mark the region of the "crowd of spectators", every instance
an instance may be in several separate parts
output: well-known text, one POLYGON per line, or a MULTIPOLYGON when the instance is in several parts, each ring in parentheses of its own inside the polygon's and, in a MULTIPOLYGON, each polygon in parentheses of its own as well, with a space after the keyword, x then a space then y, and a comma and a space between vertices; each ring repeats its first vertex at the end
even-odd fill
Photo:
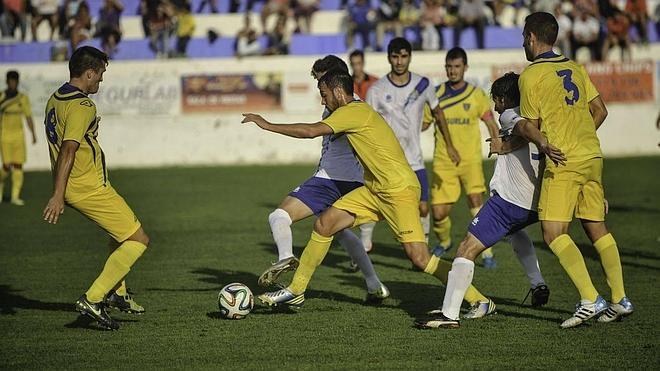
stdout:
MULTIPOLYGON (((394 36, 408 36, 415 49, 436 50, 446 49, 446 35, 450 35, 453 45, 462 46, 464 30, 473 28, 477 48, 484 49, 486 26, 520 27, 526 14, 535 11, 545 11, 555 14, 560 26, 557 46, 565 54, 573 57, 582 49, 588 50, 591 60, 606 61, 613 47, 618 47, 624 60, 630 59, 630 45, 635 42, 648 43, 648 31, 649 12, 647 0, 371 0, 341 0, 341 6, 345 11, 345 29, 347 48, 353 49, 355 40, 359 40, 363 50, 382 50, 387 34, 394 36)), ((88 0, 0 0, 0 29, 2 36, 24 41, 28 38, 28 24, 32 41, 39 41, 37 30, 44 21, 49 25, 49 40, 66 39, 72 50, 86 39, 99 38, 103 49, 112 57, 117 51, 122 38, 121 19, 125 7, 120 0, 102 0, 102 6, 97 14, 91 14, 88 0)), ((246 25, 236 34, 235 55, 240 57, 252 55, 275 54, 286 54, 291 33, 310 33, 313 16, 319 9, 321 0, 229 0, 229 13, 245 11, 246 25), (256 3, 261 3, 261 9, 255 16, 260 22, 260 30, 253 28, 249 20, 256 3)), ((219 0, 202 0, 196 2, 196 9, 192 8, 192 0, 139 0, 139 8, 144 34, 149 41, 149 47, 157 57, 185 57, 188 44, 193 36, 195 28, 194 12, 218 12, 219 0)), ((660 18, 660 5, 654 11, 655 18, 660 18)), ((654 19, 660 32, 660 19, 654 19)))

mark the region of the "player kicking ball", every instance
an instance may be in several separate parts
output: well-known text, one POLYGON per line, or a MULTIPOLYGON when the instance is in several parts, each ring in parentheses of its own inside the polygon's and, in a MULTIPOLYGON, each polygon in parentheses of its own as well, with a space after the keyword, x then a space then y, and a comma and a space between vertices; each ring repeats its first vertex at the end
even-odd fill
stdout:
POLYGON ((88 290, 74 303, 77 311, 94 319, 105 329, 117 330, 120 325, 107 314, 106 307, 113 307, 129 313, 141 313, 145 310, 133 301, 126 288, 124 280, 133 265, 146 249, 150 241, 139 221, 125 201, 109 183, 105 157, 97 139, 100 119, 97 115, 96 105, 87 95, 97 93, 108 63, 108 56, 96 48, 85 46, 75 50, 69 61, 70 80, 53 93, 47 102, 45 114, 45 127, 48 140, 54 183, 54 191, 43 212, 44 220, 55 225, 67 204, 101 227, 116 241, 101 273, 88 290))
MULTIPOLYGON (((319 215, 342 196, 363 185, 363 169, 355 155, 346 135, 323 135, 321 157, 317 168, 313 176, 294 189, 270 215, 268 219, 278 252, 278 261, 261 274, 258 281, 259 285, 266 287, 274 283, 283 272, 296 269, 299 263, 298 259, 293 255, 291 224, 313 215, 319 215)), ((364 275, 367 287, 367 296, 365 301, 370 304, 378 304, 390 295, 389 290, 379 279, 361 241, 349 228, 338 232, 335 236, 364 275)), ((312 68, 312 74, 315 79, 319 79, 330 69, 340 69, 348 73, 348 68, 345 62, 336 56, 330 55, 316 61, 312 68)), ((326 107, 323 118, 329 117, 330 113, 326 107)))
POLYGON ((508 73, 494 82, 491 91, 496 110, 500 115, 500 124, 503 135, 502 148, 492 148, 491 152, 499 153, 490 186, 491 196, 469 225, 467 235, 460 245, 448 276, 448 281, 442 308, 431 312, 429 316, 415 321, 415 325, 420 328, 458 328, 460 307, 466 290, 472 282, 474 271, 474 260, 485 250, 506 236, 526 243, 517 243, 518 249, 525 247, 518 255, 532 282, 538 281, 538 289, 532 291, 536 298, 532 303, 545 304, 550 293, 545 285, 539 269, 534 247, 524 228, 538 221, 536 209, 540 189, 539 184, 539 174, 544 171, 540 163, 542 156, 539 151, 546 155, 555 163, 563 164, 566 159, 560 150, 548 143, 547 139, 537 130, 530 137, 535 146, 531 146, 525 139, 515 135, 518 122, 525 121, 519 113, 520 95, 518 88, 518 74, 508 73))
MULTIPOLYGON (((304 293, 315 270, 325 257, 335 234, 340 231, 353 226, 385 219, 403 246, 408 257, 417 267, 445 282, 450 264, 429 253, 419 215, 420 185, 412 169, 408 164, 403 151, 393 131, 383 118, 366 103, 353 99, 353 78, 343 70, 331 70, 319 79, 318 85, 323 103, 332 114, 321 121, 310 124, 273 124, 256 114, 244 114, 243 123, 251 122, 265 130, 297 138, 312 138, 320 136, 345 134, 364 168, 364 185, 342 197, 320 215, 315 223, 311 238, 303 252, 292 282, 289 286, 278 291, 265 293, 259 296, 260 300, 269 306, 300 306, 304 301, 304 293)), ((466 289, 465 300, 472 304, 490 300, 472 287, 466 289)))

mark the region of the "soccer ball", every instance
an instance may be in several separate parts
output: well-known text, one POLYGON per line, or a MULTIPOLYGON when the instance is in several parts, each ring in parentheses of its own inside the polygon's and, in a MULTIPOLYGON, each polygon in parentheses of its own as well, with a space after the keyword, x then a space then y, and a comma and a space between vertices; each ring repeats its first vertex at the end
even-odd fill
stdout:
POLYGON ((223 317, 230 319, 241 319, 248 315, 253 308, 254 300, 251 290, 245 285, 241 283, 230 283, 222 288, 218 296, 218 303, 220 312, 223 317))

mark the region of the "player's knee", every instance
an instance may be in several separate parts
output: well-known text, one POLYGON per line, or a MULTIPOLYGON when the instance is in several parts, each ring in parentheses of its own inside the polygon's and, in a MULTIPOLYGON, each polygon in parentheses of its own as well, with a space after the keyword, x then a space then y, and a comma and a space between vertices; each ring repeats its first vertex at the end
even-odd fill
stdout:
POLYGON ((269 223, 271 225, 275 223, 279 220, 286 221, 290 226, 291 222, 291 218, 289 214, 284 209, 280 208, 279 208, 270 213, 268 217, 269 223))
POLYGON ((461 242, 458 248, 456 253, 456 257, 464 258, 470 260, 474 261, 476 258, 483 250, 479 245, 474 243, 468 236, 461 242))
POLYGON ((448 213, 442 208, 433 207, 432 210, 433 217, 435 221, 440 221, 445 219, 448 215, 448 213))
POLYGON ((150 238, 149 237, 146 233, 143 228, 139 227, 141 228, 133 234, 129 239, 130 240, 138 242, 146 246, 148 246, 150 242, 150 238))
POLYGON ((421 218, 422 217, 425 217, 429 215, 429 208, 427 203, 423 202, 424 203, 420 203, 419 209, 421 218))
POLYGON ((333 232, 331 223, 323 218, 324 217, 319 217, 315 222, 314 227, 314 231, 319 234, 325 237, 329 237, 333 235, 335 233, 333 232))
POLYGON ((558 237, 562 234, 564 234, 557 230, 543 230, 543 237, 546 244, 549 245, 558 237))

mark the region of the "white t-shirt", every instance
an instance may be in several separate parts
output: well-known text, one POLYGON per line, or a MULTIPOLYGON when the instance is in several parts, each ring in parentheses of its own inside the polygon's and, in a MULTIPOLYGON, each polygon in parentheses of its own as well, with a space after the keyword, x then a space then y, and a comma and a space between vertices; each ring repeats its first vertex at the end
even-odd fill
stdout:
POLYGON ((394 84, 387 75, 381 78, 372 85, 368 91, 366 100, 385 120, 392 128, 406 156, 408 162, 414 171, 424 168, 420 139, 425 104, 427 103, 434 109, 438 104, 434 87, 428 78, 410 72, 410 79, 406 85, 400 86, 394 84))
MULTIPOLYGON (((323 136, 322 144, 321 157, 316 171, 314 175, 316 177, 341 181, 364 182, 363 167, 355 155, 353 149, 344 133, 323 136)), ((325 119, 331 114, 326 108, 321 118, 325 119)), ((355 95, 354 99, 359 99, 355 95)))
MULTIPOLYGON (((490 182, 491 195, 495 192, 506 201, 528 210, 536 210, 540 188, 539 175, 540 156, 537 148, 533 143, 529 144, 509 153, 502 155, 498 155, 493 176, 490 182)), ((517 122, 524 119, 520 116, 519 107, 504 111, 499 118, 501 128, 499 133, 505 138, 510 135, 517 122)))

